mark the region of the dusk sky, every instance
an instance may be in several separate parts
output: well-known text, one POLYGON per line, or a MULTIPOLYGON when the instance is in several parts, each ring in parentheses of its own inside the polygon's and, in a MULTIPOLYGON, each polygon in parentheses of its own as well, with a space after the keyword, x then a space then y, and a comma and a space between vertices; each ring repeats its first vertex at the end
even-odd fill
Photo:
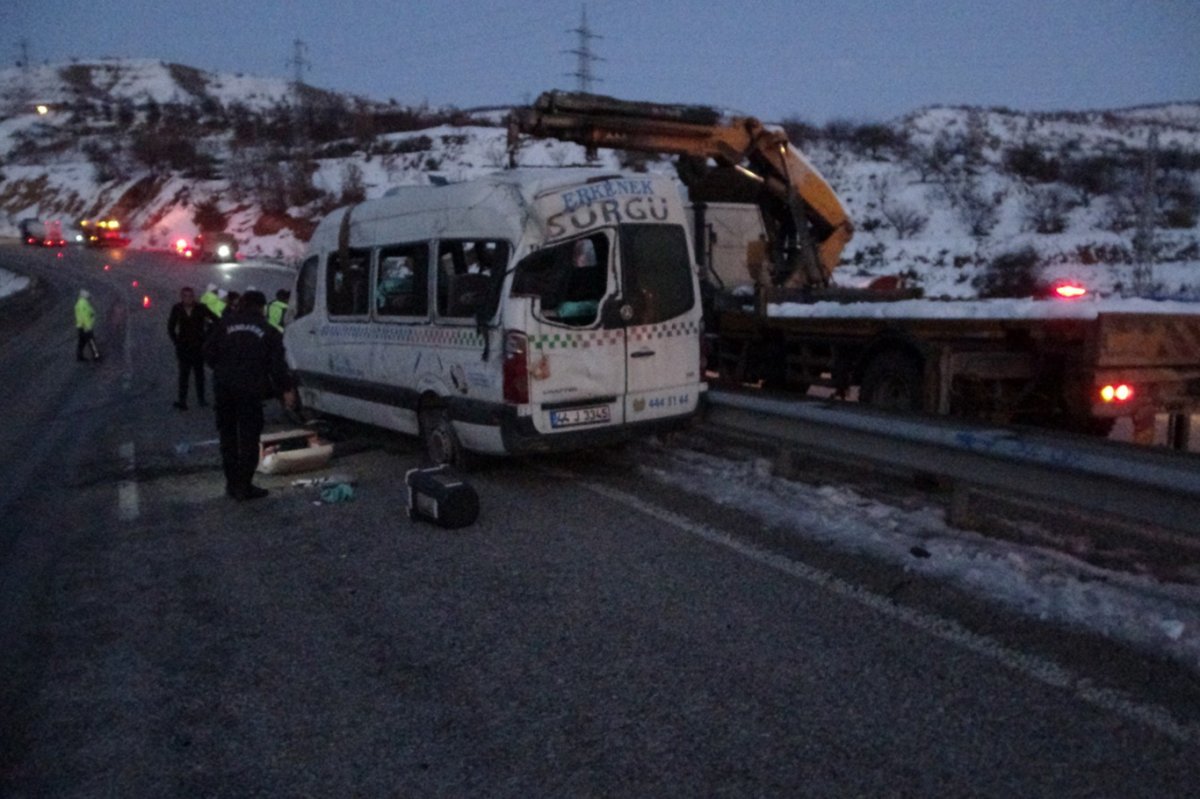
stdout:
MULTIPOLYGON (((746 0, 742 2, 670 0, 590 0, 586 4, 594 54, 595 91, 624 98, 717 105, 770 120, 793 116, 819 123, 834 119, 884 121, 928 105, 1005 106, 1021 110, 1103 109, 1200 98, 1200 0, 825 0, 746 0)), ((27 39, 34 64, 111 56, 162 59, 211 70, 284 78, 291 75, 292 41, 298 38, 307 44, 307 83, 384 100, 470 107, 524 102, 549 88, 576 88, 574 50, 582 3, 541 0, 375 0, 274 2, 253 0, 85 0, 3 0, 0 18, 6 67, 19 60, 19 40, 27 39)))

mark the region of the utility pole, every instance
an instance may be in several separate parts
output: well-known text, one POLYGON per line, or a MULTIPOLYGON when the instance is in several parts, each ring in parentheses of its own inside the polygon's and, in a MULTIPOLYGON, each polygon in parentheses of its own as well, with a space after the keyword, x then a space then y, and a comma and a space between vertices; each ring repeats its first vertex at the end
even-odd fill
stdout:
POLYGON ((1159 145, 1158 130, 1152 128, 1143 160, 1143 169, 1138 224, 1133 243, 1134 247, 1135 264, 1133 272, 1133 289, 1135 296, 1141 297, 1147 295, 1151 287, 1152 277, 1153 245, 1157 206, 1155 189, 1157 166, 1157 153, 1159 145))
POLYGON ((16 95, 13 99, 13 106, 12 113, 16 114, 28 112, 32 97, 32 70, 30 58, 30 47, 28 39, 22 37, 17 44, 19 52, 17 65, 21 71, 20 81, 16 95))
POLYGON ((294 128, 296 132, 297 142, 303 160, 308 161, 308 136, 311 112, 308 100, 308 93, 304 91, 304 73, 312 67, 307 57, 307 44, 297 37, 293 42, 293 53, 286 63, 292 68, 293 72, 292 90, 294 95, 297 110, 294 128))
POLYGON ((307 57, 307 44, 302 40, 298 38, 293 41, 293 53, 286 63, 293 68, 293 89, 299 98, 303 84, 303 77, 306 70, 310 69, 311 65, 307 57))
POLYGON ((577 70, 573 73, 566 73, 570 77, 575 77, 578 82, 578 89, 582 92, 591 92, 593 82, 603 82, 594 76, 592 68, 593 62, 606 60, 594 54, 591 47, 591 40, 604 38, 597 34, 593 33, 588 23, 585 3, 582 7, 581 23, 578 27, 567 31, 578 35, 578 44, 575 49, 567 50, 563 52, 577 56, 577 70))

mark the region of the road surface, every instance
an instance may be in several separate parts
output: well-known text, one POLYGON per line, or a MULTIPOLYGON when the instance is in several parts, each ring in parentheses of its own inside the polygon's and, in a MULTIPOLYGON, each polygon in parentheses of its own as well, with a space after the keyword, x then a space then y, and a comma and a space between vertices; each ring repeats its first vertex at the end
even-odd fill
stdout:
POLYGON ((0 399, 7 422, 0 430, 0 794, 8 796, 1156 796, 1188 796, 1200 779, 1200 685, 1187 673, 1102 642, 1009 617, 988 605, 886 567, 791 541, 746 523, 746 515, 679 490, 640 482, 628 461, 640 448, 540 460, 492 462, 471 477, 483 506, 478 524, 454 533, 411 521, 405 513, 404 472, 421 461, 414 441, 356 430, 335 465, 359 477, 353 502, 322 505, 283 478, 263 478, 272 496, 244 505, 224 498, 210 412, 173 410, 175 373, 164 321, 180 285, 219 279, 240 290, 252 283, 269 292, 289 281, 285 270, 240 267, 229 272, 154 255, 39 250, 0 246, 0 265, 41 279, 38 306, 0 317, 0 399), (79 286, 91 288, 102 320, 96 336, 107 358, 99 365, 75 363, 71 306, 79 286))

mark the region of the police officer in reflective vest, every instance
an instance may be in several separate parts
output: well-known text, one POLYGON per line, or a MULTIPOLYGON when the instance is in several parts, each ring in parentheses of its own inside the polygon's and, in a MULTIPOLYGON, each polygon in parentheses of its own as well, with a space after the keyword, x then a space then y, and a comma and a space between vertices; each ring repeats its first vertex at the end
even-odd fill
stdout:
POLYGON ((285 361, 281 334, 267 323, 264 314, 266 298, 260 291, 247 291, 241 298, 240 304, 221 319, 204 345, 205 360, 214 370, 214 406, 227 495, 239 501, 258 499, 267 495, 267 491, 251 483, 259 458, 259 442, 263 427, 263 401, 274 396, 280 397, 288 409, 295 406, 295 395, 285 361))
POLYGON ((219 296, 217 285, 214 283, 209 283, 205 291, 199 298, 199 302, 210 310, 213 316, 220 319, 225 309, 225 303, 219 296))
POLYGON ((276 292, 275 298, 270 304, 267 309, 267 322, 277 329, 282 332, 284 327, 284 320, 290 297, 290 292, 286 289, 281 289, 276 292))
POLYGON ((90 350, 94 361, 99 361, 101 357, 94 339, 94 330, 96 318, 96 312, 90 301, 90 292, 86 289, 81 289, 74 310, 77 333, 77 349, 76 356, 78 361, 84 361, 84 349, 90 345, 90 350))

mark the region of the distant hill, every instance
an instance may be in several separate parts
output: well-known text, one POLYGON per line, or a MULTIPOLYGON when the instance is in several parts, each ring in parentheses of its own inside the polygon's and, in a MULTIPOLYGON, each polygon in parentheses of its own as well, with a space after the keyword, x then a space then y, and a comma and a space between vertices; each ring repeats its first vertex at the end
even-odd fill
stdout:
MULTIPOLYGON (((165 247, 177 237, 194 235, 199 223, 224 225, 250 254, 296 258, 319 217, 340 205, 382 195, 392 186, 466 179, 503 168, 507 163, 503 108, 475 111, 396 104, 292 85, 282 80, 210 73, 187 66, 142 60, 102 60, 0 72, 0 235, 15 235, 17 222, 28 217, 73 219, 112 214, 122 219, 139 247, 165 247)), ((795 119, 779 122, 833 184, 850 210, 857 229, 836 279, 849 284, 885 274, 904 274, 932 295, 970 296, 987 286, 989 270, 999 257, 1024 252, 1050 274, 1071 275, 1110 292, 1128 285, 1138 253, 1151 257, 1158 294, 1200 298, 1200 102, 1087 112, 1041 113, 965 107, 921 109, 896 120, 874 123, 833 122, 817 128, 795 119)), ((561 166, 585 162, 581 147, 552 141, 529 141, 517 155, 524 166, 561 166)), ((671 172, 670 161, 602 151, 600 166, 671 172)))

